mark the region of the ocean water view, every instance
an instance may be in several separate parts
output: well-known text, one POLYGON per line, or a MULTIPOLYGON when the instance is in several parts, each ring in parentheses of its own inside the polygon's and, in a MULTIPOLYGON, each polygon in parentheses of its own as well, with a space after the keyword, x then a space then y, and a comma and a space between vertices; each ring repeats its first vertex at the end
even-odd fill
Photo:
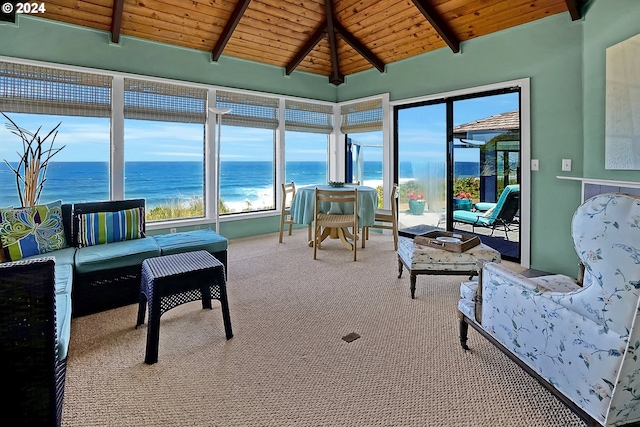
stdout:
MULTIPOLYGON (((204 193, 204 167, 202 162, 130 162, 125 162, 125 198, 145 198, 148 209, 178 200, 183 202, 195 198, 202 198, 204 193)), ((73 203, 109 200, 109 162, 51 162, 47 172, 45 185, 40 199, 42 203, 61 200, 65 203, 73 203)), ((221 199, 232 211, 239 212, 250 203, 253 209, 274 206, 275 200, 273 189, 275 180, 272 162, 257 162, 223 161, 221 165, 221 199)), ((306 161, 286 162, 285 182, 293 181, 300 186, 327 182, 326 162, 306 161)), ((16 190, 15 175, 3 162, 0 166, 0 207, 20 206, 16 190)), ((368 185, 380 185, 382 181, 382 161, 365 161, 363 165, 363 184, 368 185)), ((478 176, 480 164, 472 162, 457 162, 455 166, 456 177, 469 177, 478 176)), ((400 164, 400 182, 414 178, 414 165, 409 161, 400 164)))

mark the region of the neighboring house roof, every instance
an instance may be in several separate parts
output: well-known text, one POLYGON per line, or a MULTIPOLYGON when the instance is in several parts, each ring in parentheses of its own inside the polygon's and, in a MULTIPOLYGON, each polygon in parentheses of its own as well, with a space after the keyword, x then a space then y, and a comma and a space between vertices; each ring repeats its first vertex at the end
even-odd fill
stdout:
POLYGON ((520 128, 519 115, 519 110, 513 110, 515 111, 506 112, 457 126, 453 130, 455 134, 481 131, 502 130, 508 131, 511 130, 517 130, 520 128))

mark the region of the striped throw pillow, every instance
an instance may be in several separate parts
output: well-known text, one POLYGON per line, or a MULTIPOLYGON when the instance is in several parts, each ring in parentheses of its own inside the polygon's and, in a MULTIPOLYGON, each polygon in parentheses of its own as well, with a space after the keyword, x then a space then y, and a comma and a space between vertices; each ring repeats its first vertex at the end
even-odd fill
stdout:
POLYGON ((116 212, 104 212, 81 214, 79 218, 78 243, 79 247, 89 246, 135 239, 139 238, 143 236, 142 229, 144 215, 142 208, 133 208, 116 212))

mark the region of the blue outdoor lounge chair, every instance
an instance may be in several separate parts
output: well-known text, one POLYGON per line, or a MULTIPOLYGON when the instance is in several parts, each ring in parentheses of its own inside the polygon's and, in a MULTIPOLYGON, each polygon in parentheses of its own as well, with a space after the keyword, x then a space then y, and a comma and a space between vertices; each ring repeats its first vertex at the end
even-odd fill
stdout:
POLYGON ((520 189, 519 184, 513 184, 506 187, 502 192, 498 201, 495 205, 487 203, 476 204, 477 209, 481 204, 489 210, 485 211, 477 211, 473 212, 464 210, 457 210, 453 211, 453 221, 472 225, 472 230, 475 231, 475 227, 486 227, 492 229, 491 236, 492 236, 497 226, 502 226, 508 239, 507 231, 511 230, 508 226, 514 222, 514 218, 519 210, 519 205, 520 189))

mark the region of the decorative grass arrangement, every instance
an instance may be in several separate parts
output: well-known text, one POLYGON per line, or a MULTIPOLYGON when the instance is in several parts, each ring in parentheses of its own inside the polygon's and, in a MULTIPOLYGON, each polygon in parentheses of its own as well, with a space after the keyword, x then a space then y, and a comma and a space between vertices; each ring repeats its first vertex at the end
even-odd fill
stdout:
POLYGON ((23 147, 22 153, 17 152, 21 159, 15 169, 6 159, 4 160, 8 167, 13 171, 16 176, 16 184, 21 206, 25 207, 37 205, 46 179, 46 173, 50 159, 64 148, 63 146, 54 150, 53 145, 58 132, 57 131, 62 122, 57 125, 44 137, 40 136, 41 127, 34 133, 20 127, 4 113, 1 114, 10 122, 6 124, 7 130, 21 138, 23 147), (51 136, 51 143, 46 142, 51 136))

